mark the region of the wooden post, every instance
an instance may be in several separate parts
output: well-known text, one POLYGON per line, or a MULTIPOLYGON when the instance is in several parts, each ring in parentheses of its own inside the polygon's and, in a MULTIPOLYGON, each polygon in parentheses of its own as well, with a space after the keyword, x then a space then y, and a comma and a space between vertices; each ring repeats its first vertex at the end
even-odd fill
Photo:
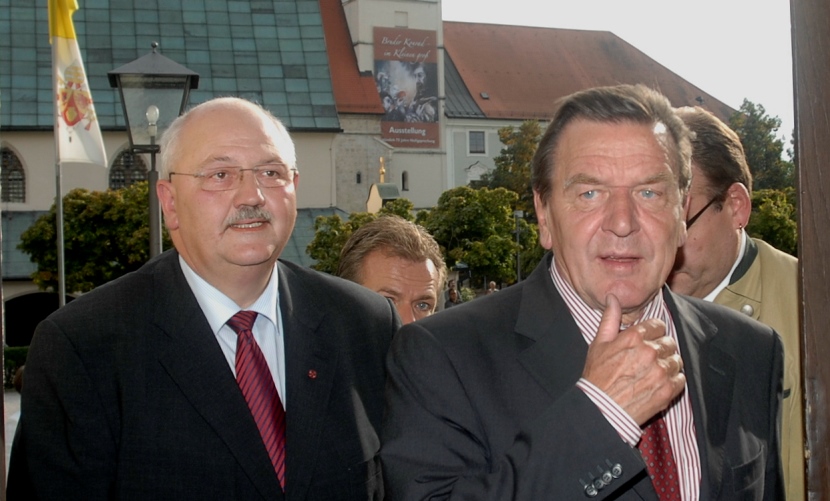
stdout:
POLYGON ((826 49, 830 44, 830 3, 823 0, 791 0, 796 134, 795 154, 799 200, 799 251, 801 274, 801 298, 803 381, 805 393, 805 416, 807 456, 807 496, 810 501, 830 499, 830 398, 830 328, 830 310, 826 305, 830 295, 830 230, 830 179, 824 175, 830 174, 830 69, 830 55, 826 49))

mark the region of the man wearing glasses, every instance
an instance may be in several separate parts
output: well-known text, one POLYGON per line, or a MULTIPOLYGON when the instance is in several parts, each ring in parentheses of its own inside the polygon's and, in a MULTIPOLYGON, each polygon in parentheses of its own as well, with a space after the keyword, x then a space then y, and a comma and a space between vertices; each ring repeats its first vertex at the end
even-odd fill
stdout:
POLYGON ((366 288, 278 260, 295 224, 298 179, 294 146, 283 124, 260 106, 237 98, 220 98, 201 104, 173 122, 161 142, 162 178, 156 187, 174 247, 136 271, 75 300, 38 325, 29 353, 21 419, 10 462, 8 499, 245 499, 356 500, 377 499, 383 492, 378 455, 385 354, 400 321, 392 305, 366 288))
POLYGON ((804 462, 798 314, 797 259, 757 239, 750 238, 744 229, 750 219, 752 178, 739 137, 725 124, 709 112, 699 107, 683 107, 676 112, 696 136, 692 143, 692 177, 686 244, 679 249, 674 269, 668 280, 672 290, 727 306, 771 326, 781 335, 785 351, 784 388, 782 408, 782 461, 788 500, 804 500, 804 462))

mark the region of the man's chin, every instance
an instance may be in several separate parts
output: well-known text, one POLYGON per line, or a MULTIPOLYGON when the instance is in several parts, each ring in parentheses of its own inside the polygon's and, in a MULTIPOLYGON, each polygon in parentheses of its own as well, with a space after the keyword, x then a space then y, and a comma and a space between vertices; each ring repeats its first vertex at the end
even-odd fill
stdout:
POLYGON ((238 249, 228 260, 237 266, 248 267, 254 267, 272 264, 276 261, 279 256, 276 245, 271 245, 267 246, 259 246, 255 248, 245 249, 238 249))

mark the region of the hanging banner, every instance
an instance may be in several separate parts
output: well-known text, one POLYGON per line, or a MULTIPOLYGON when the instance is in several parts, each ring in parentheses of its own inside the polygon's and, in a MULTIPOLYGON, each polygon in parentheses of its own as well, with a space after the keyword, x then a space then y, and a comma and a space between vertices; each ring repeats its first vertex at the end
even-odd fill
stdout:
POLYGON ((385 112, 382 122, 382 138, 391 145, 402 148, 439 148, 439 125, 437 35, 436 31, 395 28, 375 28, 374 30, 374 51, 376 84, 385 112))
POLYGON ((97 119, 72 20, 73 13, 78 10, 77 0, 49 0, 48 7, 50 41, 52 45, 53 67, 53 85, 56 101, 55 130, 57 161, 96 164, 106 168, 107 159, 101 132, 97 119))

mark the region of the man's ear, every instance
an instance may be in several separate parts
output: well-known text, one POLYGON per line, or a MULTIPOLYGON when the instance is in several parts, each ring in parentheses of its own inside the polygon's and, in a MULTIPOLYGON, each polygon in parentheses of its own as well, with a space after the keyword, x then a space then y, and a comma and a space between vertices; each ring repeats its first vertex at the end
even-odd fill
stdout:
POLYGON ((176 211, 175 200, 176 191, 171 181, 163 179, 157 180, 156 188, 157 194, 164 216, 164 222, 169 231, 173 231, 178 229, 178 220, 176 211))
POLYGON ((752 208, 751 203, 751 197, 746 187, 741 183, 735 182, 728 188, 725 202, 731 208, 733 225, 737 229, 744 228, 747 226, 751 213, 752 208))
POLYGON ((553 237, 550 230, 549 223, 549 216, 546 203, 542 201, 541 197, 538 192, 534 190, 534 205, 538 223, 539 241, 543 248, 550 250, 552 247, 552 241, 553 237))

